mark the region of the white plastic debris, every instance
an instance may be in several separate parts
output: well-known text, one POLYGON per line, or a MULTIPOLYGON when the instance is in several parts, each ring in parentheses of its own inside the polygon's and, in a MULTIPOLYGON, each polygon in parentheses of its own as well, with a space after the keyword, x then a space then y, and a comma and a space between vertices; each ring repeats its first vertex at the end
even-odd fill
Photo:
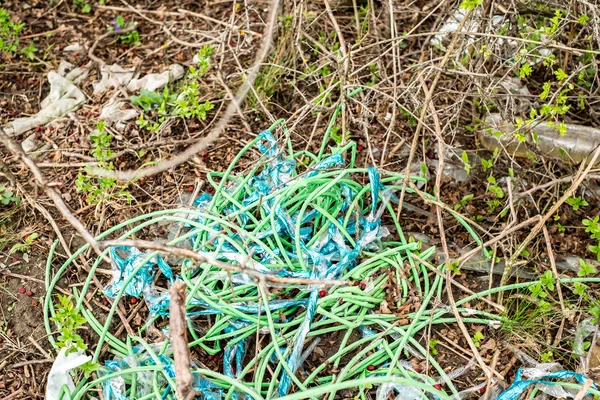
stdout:
MULTIPOLYGON (((505 149, 509 154, 519 157, 528 157, 531 153, 527 146, 536 146, 540 153, 555 158, 563 159, 577 163, 584 161, 600 144, 600 129, 574 124, 565 124, 566 132, 563 136, 555 127, 549 126, 545 123, 539 123, 530 129, 535 135, 535 142, 534 135, 528 130, 522 130, 525 137, 525 143, 518 140, 515 134, 517 130, 511 122, 504 120, 500 114, 490 114, 486 119, 486 129, 480 132, 479 138, 484 147, 491 151, 505 149)), ((595 162, 599 165, 600 161, 595 162)))
MULTIPOLYGON (((552 372, 562 370, 561 364, 557 363, 540 363, 534 367, 521 369, 523 378, 527 380, 536 380, 540 379, 552 372)), ((541 384, 536 386, 543 392, 557 398, 573 398, 574 394, 568 392, 559 385, 551 386, 541 384)))
POLYGON ((117 124, 117 128, 119 127, 118 125, 135 118, 139 115, 138 111, 134 109, 122 109, 125 104, 125 102, 113 99, 102 108, 99 118, 100 119, 107 122, 117 124))
POLYGON ((88 77, 89 73, 89 69, 80 67, 74 68, 73 64, 66 61, 62 61, 59 66, 57 73, 75 84, 81 83, 84 79, 88 77))
MULTIPOLYGON (((450 33, 456 32, 464 19, 467 11, 459 8, 450 16, 439 30, 440 33, 434 36, 430 41, 431 44, 445 50, 443 43, 444 38, 450 33)), ((466 22, 462 28, 462 32, 478 32, 478 21, 481 21, 480 16, 481 12, 477 8, 473 13, 474 15, 466 22)), ((475 40, 471 37, 469 37, 466 43, 470 44, 475 40)))
POLYGON ((79 77, 85 74, 82 70, 78 69, 75 74, 69 73, 66 78, 54 71, 49 72, 48 76, 48 80, 50 84, 50 92, 46 98, 41 102, 41 110, 36 114, 30 117, 20 118, 15 119, 6 125, 5 130, 10 136, 15 136, 41 125, 45 125, 53 120, 61 117, 78 107, 85 102, 86 98, 82 91, 68 78, 79 77))
POLYGON ((79 43, 75 43, 65 47, 63 51, 68 52, 75 52, 83 50, 83 48, 81 44, 79 43))
POLYGON ((66 349, 64 348, 60 350, 60 351, 56 359, 53 364, 48 376, 48 381, 46 389, 46 400, 60 400, 59 396, 61 388, 64 384, 72 392, 75 388, 74 383, 69 373, 72 369, 78 368, 92 359, 90 356, 85 355, 83 351, 79 351, 66 355, 66 349))
POLYGON ((177 80, 183 77, 185 71, 182 65, 177 64, 173 64, 165 71, 159 74, 150 74, 138 79, 132 79, 127 86, 127 89, 131 92, 137 91, 143 89, 150 91, 154 91, 166 85, 170 82, 177 80))
MULTIPOLYGON (((442 42, 447 38, 448 34, 456 32, 467 14, 467 10, 458 8, 446 21, 439 30, 439 33, 430 40, 430 44, 443 50, 447 50, 442 42)), ((506 60, 513 62, 516 55, 519 50, 520 43, 516 40, 499 38, 494 39, 493 43, 489 44, 487 50, 506 60)), ((481 31, 480 24, 486 19, 481 17, 483 16, 479 7, 471 13, 471 17, 463 25, 461 32, 468 32, 477 33, 481 31)), ((504 27, 510 28, 511 22, 503 15, 494 15, 491 19, 491 24, 490 29, 493 33, 498 31, 504 27)), ((545 47, 539 47, 529 60, 530 64, 536 64, 541 62, 552 54, 552 50, 545 47)), ((466 41, 469 46, 475 42, 475 35, 467 35, 466 41)), ((547 35, 542 34, 542 42, 548 39, 547 35)), ((464 52, 468 52, 468 45, 464 52)))
POLYGON ((35 134, 33 134, 29 136, 21 143, 21 145, 25 153, 28 153, 36 149, 37 145, 37 141, 35 139, 35 134))
POLYGON ((102 93, 111 87, 116 87, 128 84, 134 76, 134 69, 125 69, 117 64, 112 65, 105 65, 101 66, 101 80, 93 85, 94 89, 92 94, 97 95, 102 93))
POLYGON ((586 357, 587 353, 584 349, 584 342, 588 337, 596 332, 596 325, 592 324, 591 319, 587 319, 580 322, 576 330, 575 334, 575 338, 573 344, 573 353, 578 356, 579 356, 581 364, 585 367, 586 357))

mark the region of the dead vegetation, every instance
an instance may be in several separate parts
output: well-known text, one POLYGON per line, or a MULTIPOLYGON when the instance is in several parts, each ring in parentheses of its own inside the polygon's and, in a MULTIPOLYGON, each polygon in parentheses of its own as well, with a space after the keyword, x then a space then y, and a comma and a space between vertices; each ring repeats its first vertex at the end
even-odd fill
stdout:
MULTIPOLYGON (((430 330, 418 340, 439 354, 438 361, 449 372, 475 357, 477 365, 460 380, 463 389, 497 378, 509 384, 526 354, 537 362, 557 361, 565 368, 598 378, 598 347, 592 339, 581 356, 573 353, 574 333, 583 320, 600 316, 597 283, 558 282, 558 278, 595 277, 600 254, 599 194, 597 162, 600 130, 592 131, 591 140, 573 125, 600 129, 600 100, 597 63, 600 52, 600 8, 592 1, 403 1, 395 0, 307 1, 209 1, 201 5, 189 1, 57 0, 53 1, 8 1, 2 6, 11 16, 0 21, 0 34, 22 22, 18 35, 1 37, 5 46, 0 53, 0 124, 36 113, 49 90, 47 74, 65 60, 90 72, 79 86, 87 99, 78 110, 12 138, 16 143, 34 142, 28 156, 45 179, 39 180, 8 145, 2 148, 0 240, 0 396, 13 399, 41 397, 53 355, 41 322, 40 298, 44 289, 45 260, 52 242, 60 238, 57 256, 66 258, 84 242, 86 228, 90 238, 134 216, 187 203, 191 197, 211 188, 205 173, 225 170, 241 148, 278 119, 285 119, 294 149, 318 152, 330 118, 340 104, 343 110, 327 141, 332 148, 354 140, 358 145, 358 165, 425 176, 428 182, 417 188, 407 181, 399 194, 404 230, 418 240, 437 247, 439 260, 450 260, 447 279, 461 286, 447 286, 436 304, 449 306, 473 292, 513 283, 516 289, 487 297, 488 303, 471 301, 465 307, 501 312, 507 321, 500 330, 464 322, 456 311, 458 322, 430 330), (131 105, 126 85, 109 85, 104 92, 93 94, 103 65, 117 64, 140 75, 163 72, 175 62, 185 67, 185 76, 148 98, 131 105), (117 99, 138 112, 136 118, 120 123, 101 123, 102 108, 117 99), (451 216, 452 211, 470 219, 491 258, 481 263, 481 250, 451 216), (538 125, 558 131, 549 142, 535 132, 538 125), (191 93, 181 105, 168 96, 191 93), (519 282, 539 280, 539 285, 518 289, 519 282), (418 192, 435 193, 435 200, 419 196, 418 192), (82 224, 75 236, 72 220, 82 224), (18 291, 34 289, 33 297, 18 291), (408 186, 418 194, 405 193, 408 186)), ((120 331, 134 331, 143 325, 144 304, 123 304, 119 310, 120 331)), ((95 254, 85 251, 60 286, 66 290, 81 284, 95 254)), ((164 238, 169 234, 160 226, 142 229, 140 239, 164 238)), ((98 290, 108 281, 108 265, 97 275, 98 290)), ((489 398, 493 391, 490 383, 472 396, 489 398)), ((238 165, 240 171, 252 165, 254 159, 245 156, 238 165)))

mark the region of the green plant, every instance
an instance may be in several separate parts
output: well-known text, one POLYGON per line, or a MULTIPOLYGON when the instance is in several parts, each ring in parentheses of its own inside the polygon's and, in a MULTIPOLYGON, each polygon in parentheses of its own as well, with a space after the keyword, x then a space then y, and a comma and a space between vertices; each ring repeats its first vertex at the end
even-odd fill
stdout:
POLYGON ((588 263, 584 260, 583 259, 579 259, 579 264, 580 268, 577 274, 577 276, 581 277, 585 277, 585 276, 594 274, 598 271, 596 271, 596 267, 588 263))
POLYGON ((18 197, 14 196, 14 191, 8 189, 3 186, 0 186, 0 203, 3 205, 8 205, 13 202, 16 206, 20 204, 20 200, 18 197))
MULTIPOLYGON (((140 45, 140 39, 139 32, 135 29, 118 36, 120 41, 120 42, 127 45, 140 45)), ((124 18, 120 15, 113 20, 113 26, 109 27, 109 31, 119 31, 127 29, 133 26, 135 24, 130 22, 126 22, 124 18)))
POLYGON ((460 3, 460 8, 463 9, 468 10, 472 10, 483 3, 483 0, 463 0, 461 4, 460 3))
POLYGON ((504 198, 505 194, 502 188, 498 186, 496 179, 491 175, 487 179, 488 182, 487 191, 493 194, 496 197, 486 202, 488 206, 488 212, 492 214, 500 204, 500 200, 504 198))
POLYGON ((537 282, 537 283, 528 287, 528 289, 532 298, 539 298, 543 299, 547 297, 547 294, 541 282, 537 282))
POLYGON ((34 43, 35 42, 31 41, 28 47, 21 49, 21 53, 25 55, 29 58, 30 61, 33 61, 35 58, 35 54, 38 50, 38 48, 36 48, 34 43))
POLYGON ((165 88, 162 93, 158 93, 146 90, 141 90, 139 96, 130 96, 131 102, 144 110, 148 115, 140 114, 136 121, 136 125, 143 129, 147 129, 151 131, 157 131, 168 116, 178 116, 186 119, 197 118, 204 120, 207 118, 207 112, 213 109, 214 105, 208 100, 202 101, 198 79, 203 76, 210 67, 211 56, 214 52, 214 48, 210 46, 204 46, 198 53, 197 68, 192 66, 178 92, 171 93, 168 88, 165 88))
POLYGON ((589 313, 594 317, 591 322, 593 325, 597 324, 600 317, 600 301, 596 299, 591 299, 591 304, 589 308, 589 313))
POLYGON ((17 51, 19 42, 18 37, 24 27, 24 23, 16 23, 12 21, 9 13, 5 8, 0 8, 0 52, 5 52, 12 55, 17 51))
POLYGON ((590 220, 591 219, 584 219, 582 220, 582 224, 586 227, 585 232, 592 234, 590 235, 592 239, 600 239, 600 215, 597 215, 597 216, 590 220))
POLYGON ((590 245, 588 248, 590 252, 596 255, 598 261, 600 262, 600 243, 599 241, 598 245, 590 245))
POLYGON ((549 352, 542 353, 541 356, 541 361, 544 363, 548 363, 552 361, 553 357, 553 352, 551 351, 547 351, 549 352))
POLYGON ((588 248, 590 252, 596 255, 598 261, 600 262, 600 225, 599 221, 600 217, 598 215, 592 219, 583 219, 582 224, 586 227, 585 232, 590 233, 590 238, 598 241, 598 245, 590 245, 588 248))
POLYGON ((590 299, 589 298, 587 294, 587 285, 584 284, 579 282, 575 282, 574 285, 573 292, 574 294, 584 298, 586 300, 590 299))
POLYGON ((495 162, 495 161, 499 155, 499 150, 496 148, 493 153, 492 158, 488 159, 481 158, 481 162, 483 170, 483 172, 486 172, 487 170, 492 168, 495 162))
POLYGON ((191 78, 195 78, 195 79, 199 78, 206 73, 209 68, 211 64, 211 57, 214 52, 214 47, 207 45, 205 45, 202 49, 198 51, 197 56, 197 67, 191 65, 189 69, 189 74, 191 78))
POLYGON ((177 96, 174 94, 170 94, 166 87, 161 94, 155 92, 142 89, 139 96, 131 96, 130 101, 135 105, 141 108, 146 112, 153 112, 166 113, 167 108, 169 104, 174 102, 177 96))
POLYGON ((474 198, 474 194, 470 194, 463 196, 459 203, 455 204, 454 206, 454 210, 457 211, 466 206, 468 202, 469 202, 474 198))
POLYGON ((199 100, 200 96, 199 89, 199 84, 196 82, 191 82, 190 84, 185 86, 175 102, 176 105, 174 111, 174 115, 183 117, 187 119, 192 118, 197 118, 205 120, 207 116, 207 112, 214 108, 214 105, 208 100, 203 102, 199 100))
POLYGON ((9 254, 16 253, 14 252, 26 253, 28 252, 35 239, 39 238, 39 234, 36 232, 30 234, 25 236, 23 242, 14 244, 12 248, 10 250, 9 254))
POLYGON ((86 14, 91 12, 91 5, 85 0, 73 0, 72 6, 73 4, 74 9, 79 9, 82 13, 86 13, 86 14))
POLYGON ((541 284, 550 291, 553 291, 556 283, 556 281, 551 270, 546 270, 540 279, 541 284))
POLYGON ((469 174, 472 168, 471 164, 470 164, 468 155, 466 151, 463 151, 461 155, 461 159, 464 165, 464 168, 467 174, 469 174))
POLYGON ((341 128, 340 126, 334 126, 331 130, 330 136, 335 143, 339 146, 345 143, 347 139, 348 132, 340 132, 341 128))
POLYGON ((584 25, 588 22, 590 18, 585 14, 581 14, 583 15, 580 15, 577 21, 579 24, 584 25))
MULTIPOLYGON (((103 200, 107 200, 113 198, 125 198, 128 203, 131 201, 131 195, 126 189, 128 185, 119 186, 115 178, 95 177, 91 176, 87 170, 82 170, 78 175, 75 182, 77 191, 85 193, 85 201, 90 204, 96 204, 103 200)), ((112 136, 105 128, 106 123, 102 121, 97 124, 97 134, 89 136, 92 142, 92 154, 99 162, 101 167, 110 170, 114 170, 114 165, 109 160, 114 154, 110 148, 110 144, 112 136)))
POLYGON ((484 338, 484 336, 482 332, 481 331, 477 331, 472 338, 473 343, 475 346, 475 347, 479 348, 481 344, 481 342, 484 338))
POLYGON ((434 356, 438 354, 438 349, 437 351, 436 347, 439 342, 439 340, 435 340, 431 339, 429 342, 429 347, 431 355, 435 355, 434 356))
MULTIPOLYGON (((87 321, 81 314, 80 310, 75 307, 70 296, 64 295, 58 295, 59 302, 55 308, 55 316, 49 319, 57 323, 59 336, 57 337, 56 346, 59 348, 66 348, 66 355, 78 351, 87 350, 87 346, 82 337, 77 332, 87 321)), ((79 368, 87 375, 96 370, 99 366, 90 361, 79 368)))
POLYGON ((527 62, 525 62, 521 67, 517 75, 518 75, 519 78, 524 78, 529 76, 532 72, 532 65, 527 62))

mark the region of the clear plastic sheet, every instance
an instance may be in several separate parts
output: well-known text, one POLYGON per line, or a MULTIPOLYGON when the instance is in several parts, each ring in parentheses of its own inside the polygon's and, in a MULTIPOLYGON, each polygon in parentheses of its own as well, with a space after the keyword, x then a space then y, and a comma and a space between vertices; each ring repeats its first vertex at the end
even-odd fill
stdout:
MULTIPOLYGON (((589 378, 583 375, 575 372, 564 370, 560 370, 552 372, 547 372, 555 366, 554 362, 553 364, 542 364, 533 368, 522 368, 518 370, 512 385, 498 396, 498 400, 517 400, 524 391, 533 385, 537 386, 541 391, 557 398, 573 398, 577 395, 577 391, 568 390, 560 386, 559 382, 573 378, 583 385, 589 378)), ((596 384, 592 384, 592 388, 596 388, 596 384)))

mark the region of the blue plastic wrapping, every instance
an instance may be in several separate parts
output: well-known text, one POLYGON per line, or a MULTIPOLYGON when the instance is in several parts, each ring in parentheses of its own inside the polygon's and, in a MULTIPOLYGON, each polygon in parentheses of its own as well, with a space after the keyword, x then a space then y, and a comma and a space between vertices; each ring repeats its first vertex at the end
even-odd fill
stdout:
MULTIPOLYGON (((151 252, 142 252, 136 248, 124 246, 116 246, 109 249, 110 257, 112 261, 113 275, 113 281, 103 289, 104 294, 113 299, 124 285, 126 280, 130 277, 139 266, 141 262, 150 256, 151 252), (126 258, 121 257, 119 252, 127 254, 126 258)), ((151 287, 156 271, 157 266, 161 273, 172 282, 174 278, 171 268, 159 255, 154 255, 150 260, 144 263, 131 280, 125 289, 125 294, 139 298, 147 287, 151 287)))
MULTIPOLYGON (((581 374, 565 370, 561 370, 545 374, 537 379, 523 379, 523 369, 519 369, 516 374, 515 379, 512 385, 498 396, 498 400, 517 400, 524 391, 531 385, 542 385, 548 387, 556 387, 560 389, 559 382, 553 381, 554 379, 559 380, 565 380, 573 378, 577 380, 580 383, 584 383, 590 378, 588 378, 581 374)), ((592 388, 596 388, 596 384, 592 384, 592 388)))
MULTIPOLYGON (((354 267, 363 251, 377 249, 381 238, 387 235, 387 229, 381 226, 381 216, 388 201, 395 198, 381 182, 379 172, 373 168, 368 169, 371 202, 364 212, 357 208, 356 218, 345 221, 344 216, 358 194, 359 186, 335 182, 343 200, 333 212, 337 223, 330 222, 315 208, 289 210, 277 191, 289 184, 313 177, 320 171, 344 167, 344 158, 338 153, 320 161, 304 174, 297 174, 295 160, 285 157, 272 134, 266 131, 259 134, 261 140, 256 145, 259 151, 268 158, 261 171, 246 182, 243 188, 238 184, 222 189, 228 193, 246 188, 246 194, 237 202, 232 202, 222 209, 217 209, 215 200, 220 194, 213 196, 204 193, 193 202, 195 207, 238 224, 239 229, 233 229, 225 237, 216 221, 194 217, 201 224, 210 224, 210 231, 199 229, 189 235, 189 242, 197 252, 234 265, 245 265, 260 272, 285 277, 320 279, 338 279, 348 270, 354 267), (274 218, 259 229, 249 216, 240 212, 240 205, 253 210, 255 216, 262 214, 274 218), (266 243, 279 239, 292 245, 287 247, 273 246, 268 248, 247 239, 242 232, 247 228, 257 239, 266 243), (198 248, 201 239, 212 244, 206 248, 198 248), (315 239, 315 221, 319 222, 319 237, 315 239), (340 231, 338 225, 344 226, 351 239, 340 231), (294 265, 281 266, 291 260, 294 265), (300 234, 296 243, 296 231, 300 234)), ((292 372, 296 372, 312 351, 317 341, 304 349, 304 344, 319 305, 319 286, 310 286, 308 299, 272 300, 266 305, 247 302, 230 302, 226 305, 248 315, 256 316, 268 310, 273 312, 301 307, 305 307, 297 333, 290 343, 286 362, 292 372)), ((169 265, 159 256, 154 256, 151 260, 144 263, 124 290, 126 294, 137 297, 143 295, 151 316, 168 316, 170 299, 168 290, 155 288, 153 282, 157 269, 172 282, 180 277, 174 277, 169 265)), ((133 272, 150 253, 143 253, 133 248, 110 248, 114 274, 113 282, 104 291, 113 298, 133 272), (118 252, 127 254, 121 257, 118 252)), ((246 347, 245 341, 241 340, 224 346, 223 371, 226 376, 236 379, 242 371, 246 347)), ((210 305, 197 298, 189 298, 186 311, 188 317, 224 313, 217 299, 210 305)), ((254 282, 245 274, 209 270, 204 276, 212 280, 220 280, 225 284, 241 285, 254 282)), ((223 390, 197 374, 193 386, 208 400, 221 400, 223 390)), ((120 400, 126 399, 117 397, 126 393, 120 382, 111 379, 105 386, 105 397, 120 400)), ((279 396, 285 396, 291 387, 291 377, 283 369, 279 379, 279 396)), ((238 318, 231 321, 225 332, 233 332, 246 326, 247 322, 238 318)), ((160 361, 169 377, 175 377, 171 360, 163 355, 160 361)), ((107 364, 107 369, 115 371, 133 366, 122 360, 107 364)), ((153 362, 145 355, 137 354, 137 362, 153 362)), ((162 382, 166 396, 175 389, 162 382)), ((364 335, 375 334, 370 328, 360 327, 364 335)), ((194 224, 184 224, 186 228, 194 230, 194 224)))
MULTIPOLYGON (((337 227, 332 223, 331 228, 328 232, 328 240, 324 243, 316 242, 311 250, 302 243, 303 248, 315 266, 312 278, 317 279, 334 279, 338 277, 348 268, 352 267, 362 250, 367 248, 372 242, 380 238, 382 231, 380 218, 375 217, 379 198, 379 192, 382 187, 379 178, 379 173, 372 167, 369 172, 372 202, 370 214, 367 218, 360 216, 360 238, 353 248, 349 248, 342 237, 337 227), (323 254, 322 250, 327 248, 327 254, 323 254)), ((304 343, 316 311, 319 297, 319 288, 315 287, 310 294, 306 309, 305 317, 294 340, 294 344, 287 364, 293 373, 297 370, 304 343)), ((279 391, 280 396, 285 396, 289 390, 291 383, 291 377, 283 370, 279 391)))
MULTIPOLYGON (((130 368, 141 366, 156 365, 155 361, 145 349, 140 344, 133 348, 133 354, 126 357, 116 357, 112 360, 107 360, 105 363, 106 372, 110 373, 124 371, 130 368)), ((221 400, 223 396, 223 389, 211 382, 202 375, 196 372, 192 372, 193 381, 192 386, 198 393, 197 398, 205 400, 221 400)), ((122 376, 107 380, 102 383, 104 400, 130 400, 125 396, 126 390, 126 381, 122 376)), ((152 383, 153 375, 151 371, 137 372, 137 385, 136 398, 150 393, 152 389, 152 383)), ((174 361, 165 354, 158 354, 157 357, 166 375, 175 380, 174 361)), ((159 382, 166 387, 164 391, 163 398, 175 390, 168 384, 167 380, 159 375, 159 382)), ((157 348, 161 347, 161 343, 153 345, 157 348)))

